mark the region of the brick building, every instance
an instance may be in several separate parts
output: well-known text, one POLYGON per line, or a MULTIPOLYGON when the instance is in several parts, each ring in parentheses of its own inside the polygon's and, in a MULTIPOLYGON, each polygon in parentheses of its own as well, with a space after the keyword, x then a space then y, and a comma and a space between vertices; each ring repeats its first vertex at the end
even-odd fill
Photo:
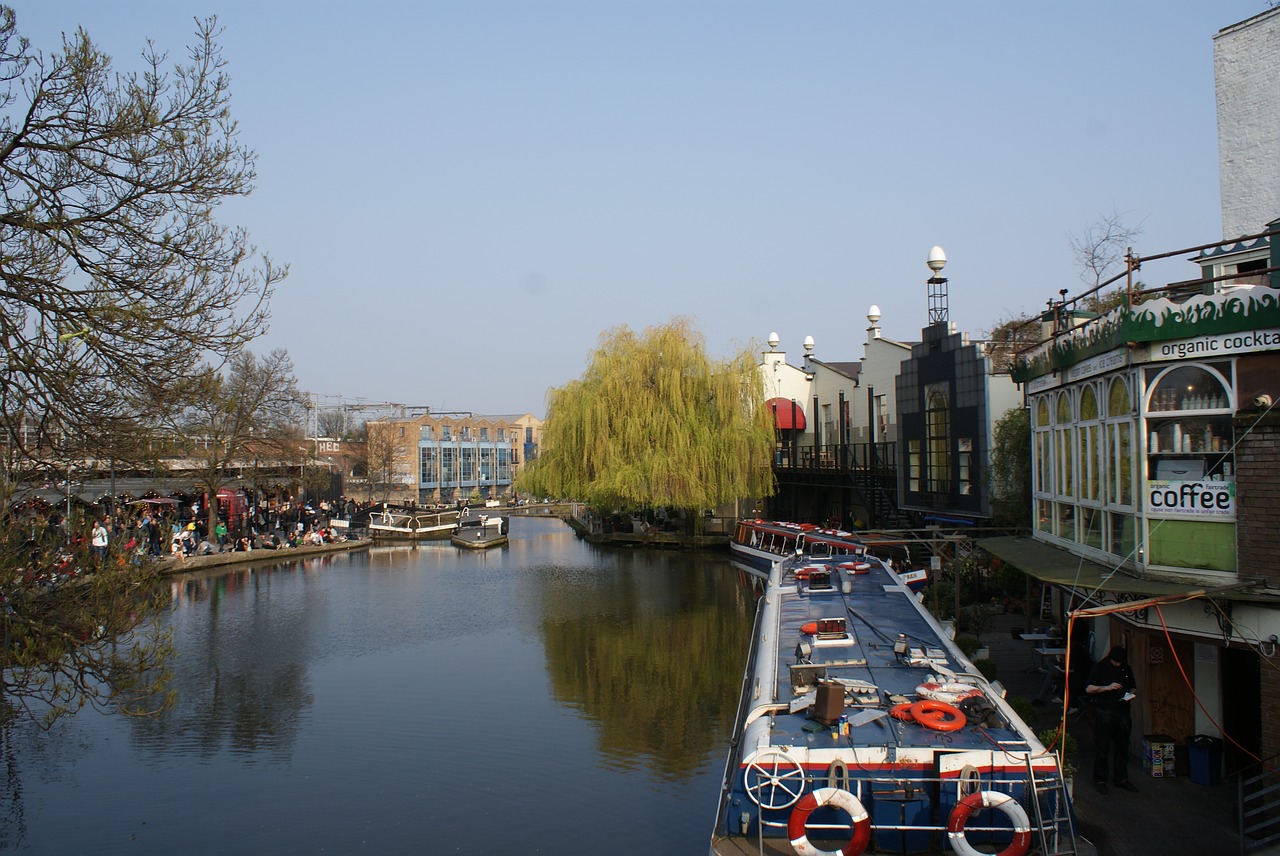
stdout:
POLYGON ((510 498, 515 475, 525 463, 537 457, 541 439, 541 420, 531 414, 486 416, 467 413, 427 414, 369 422, 369 480, 381 498, 425 504, 452 503, 478 496, 483 500, 510 498))

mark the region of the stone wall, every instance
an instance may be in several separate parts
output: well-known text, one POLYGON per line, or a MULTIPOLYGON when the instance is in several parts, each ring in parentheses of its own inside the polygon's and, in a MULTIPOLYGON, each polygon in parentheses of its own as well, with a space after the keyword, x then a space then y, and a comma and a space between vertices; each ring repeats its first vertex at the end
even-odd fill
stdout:
POLYGON ((1280 69, 1280 8, 1275 8, 1221 30, 1214 38, 1214 72, 1217 110, 1223 238, 1232 238, 1261 231, 1267 223, 1280 216, 1280 97, 1280 89, 1274 84, 1280 69))

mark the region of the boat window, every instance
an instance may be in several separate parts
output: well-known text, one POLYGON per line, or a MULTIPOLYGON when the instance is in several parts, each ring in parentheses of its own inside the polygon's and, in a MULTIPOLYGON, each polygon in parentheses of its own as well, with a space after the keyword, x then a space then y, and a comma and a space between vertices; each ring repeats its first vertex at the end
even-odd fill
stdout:
POLYGON ((830 544, 823 542, 810 542, 809 555, 817 558, 828 557, 832 555, 830 544))

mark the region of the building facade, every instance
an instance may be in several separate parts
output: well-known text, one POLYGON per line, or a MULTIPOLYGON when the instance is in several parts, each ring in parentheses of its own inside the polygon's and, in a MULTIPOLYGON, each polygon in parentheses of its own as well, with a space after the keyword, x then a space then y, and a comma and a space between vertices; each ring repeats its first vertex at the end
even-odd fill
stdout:
POLYGON ((371 451, 371 480, 379 482, 377 458, 385 460, 383 481, 390 497, 425 505, 464 502, 477 498, 484 500, 512 498, 512 484, 521 466, 536 458, 541 440, 541 420, 531 414, 495 416, 484 416, 467 413, 428 414, 369 423, 371 451))

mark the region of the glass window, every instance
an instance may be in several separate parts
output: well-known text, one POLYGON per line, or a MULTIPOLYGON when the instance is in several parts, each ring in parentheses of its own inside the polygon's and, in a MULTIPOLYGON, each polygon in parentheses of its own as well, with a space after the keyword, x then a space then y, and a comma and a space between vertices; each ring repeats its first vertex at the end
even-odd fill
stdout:
POLYGON ((1103 521, 1104 515, 1101 509, 1086 507, 1081 507, 1079 511, 1080 517, 1080 543, 1099 550, 1103 549, 1104 540, 1103 521))
POLYGON ((1148 394, 1148 412, 1206 410, 1225 410, 1231 408, 1229 365, 1219 367, 1226 375, 1203 365, 1189 364, 1165 370, 1149 369, 1147 374, 1148 382, 1153 384, 1148 394))
POLYGON ((919 440, 910 440, 908 446, 908 473, 907 486, 908 492, 920 493, 921 487, 921 444, 919 440))
POLYGON ((1047 397, 1042 396, 1038 401, 1035 408, 1035 427, 1043 427, 1049 425, 1049 406, 1047 397))
POLYGON ((1132 404, 1127 381, 1123 378, 1114 378, 1110 383, 1108 398, 1108 417, 1126 417, 1132 415, 1132 404))
POLYGON ((1099 417, 1097 397, 1092 383, 1083 387, 1081 391, 1080 418, 1082 421, 1087 420, 1095 420, 1099 417))
POLYGON ((949 402, 945 387, 941 385, 933 385, 927 389, 926 412, 928 450, 928 466, 926 475, 929 492, 944 494, 950 492, 950 471, 949 402))

